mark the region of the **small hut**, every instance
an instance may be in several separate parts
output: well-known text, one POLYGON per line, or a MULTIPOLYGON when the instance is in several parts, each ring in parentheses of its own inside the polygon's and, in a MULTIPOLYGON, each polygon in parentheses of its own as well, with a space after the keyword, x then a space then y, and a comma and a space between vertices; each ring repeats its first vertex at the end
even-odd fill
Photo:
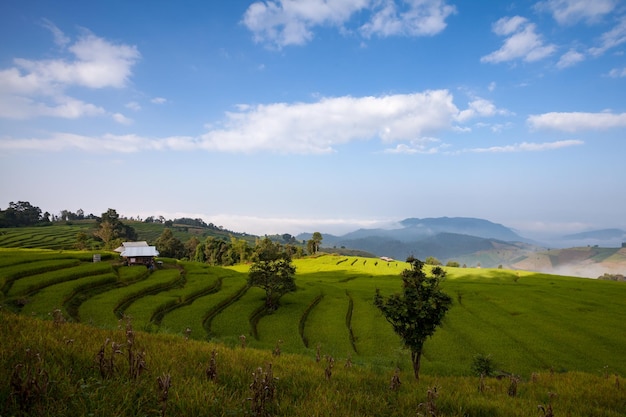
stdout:
POLYGON ((114 250, 121 253, 119 255, 125 259, 126 264, 131 265, 143 265, 149 267, 154 267, 154 258, 160 255, 155 246, 149 246, 144 240, 139 242, 123 242, 121 246, 114 250))

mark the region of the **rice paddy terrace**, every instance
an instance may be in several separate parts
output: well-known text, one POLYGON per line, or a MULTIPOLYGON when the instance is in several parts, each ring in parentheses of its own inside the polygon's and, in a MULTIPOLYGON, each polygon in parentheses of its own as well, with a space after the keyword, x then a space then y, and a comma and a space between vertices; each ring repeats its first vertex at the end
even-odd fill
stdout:
MULTIPOLYGON (((226 268, 164 259, 163 267, 151 273, 142 266, 122 266, 116 253, 102 253, 102 261, 93 263, 93 252, 0 248, 0 303, 5 309, 50 320, 55 310, 68 320, 106 329, 116 329, 123 317, 131 317, 135 329, 156 333, 176 334, 200 341, 211 341, 234 347, 244 342, 248 347, 271 351, 278 346, 285 352, 313 356, 319 353, 377 369, 410 368, 408 356, 399 339, 372 303, 376 287, 386 295, 398 291, 401 285, 400 272, 408 266, 403 262, 331 255, 295 260, 297 291, 283 296, 274 314, 264 314, 264 291, 247 285, 247 265, 226 268)), ((623 308, 626 292, 624 283, 494 269, 450 268, 443 288, 455 300, 442 326, 426 344, 422 373, 434 375, 470 375, 472 362, 476 355, 490 355, 501 371, 527 376, 536 371, 569 371, 626 373, 626 313, 623 308)))

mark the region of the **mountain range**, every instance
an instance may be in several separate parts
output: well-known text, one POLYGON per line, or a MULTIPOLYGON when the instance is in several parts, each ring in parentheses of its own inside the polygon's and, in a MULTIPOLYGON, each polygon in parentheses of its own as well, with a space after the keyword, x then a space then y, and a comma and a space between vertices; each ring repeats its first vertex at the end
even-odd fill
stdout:
MULTIPOLYGON (((542 256, 550 251, 550 245, 528 239, 520 235, 511 228, 484 219, 461 217, 442 217, 438 218, 408 218, 399 222, 399 227, 391 229, 361 229, 339 236, 323 234, 322 248, 329 251, 340 252, 347 250, 360 251, 379 257, 389 257, 404 261, 409 255, 423 260, 432 255, 444 264, 453 260, 461 265, 493 268, 498 267, 526 269, 548 272, 553 272, 566 266, 559 260, 573 260, 579 263, 585 263, 585 256, 580 257, 580 251, 574 256, 562 255, 558 257, 547 255, 541 265, 527 261, 542 256)), ((610 265, 610 273, 616 268, 626 273, 626 248, 619 247, 626 238, 626 232, 619 229, 606 229, 564 236, 560 239, 584 246, 599 246, 598 242, 611 242, 616 252, 624 251, 624 264, 622 269, 621 257, 616 264, 610 265)), ((596 272, 602 270, 602 266, 594 265, 593 272, 579 271, 576 275, 597 277, 596 272)), ((312 233, 303 233, 296 237, 301 240, 311 239, 312 233)), ((602 256, 590 252, 588 257, 601 260, 602 256)))

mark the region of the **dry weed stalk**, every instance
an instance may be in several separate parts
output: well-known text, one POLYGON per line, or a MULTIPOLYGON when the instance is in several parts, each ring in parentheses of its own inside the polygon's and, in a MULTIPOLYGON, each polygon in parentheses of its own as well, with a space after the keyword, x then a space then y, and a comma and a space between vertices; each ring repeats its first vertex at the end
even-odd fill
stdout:
POLYGON ((554 417, 554 415, 551 403, 552 398, 556 397, 556 393, 550 392, 548 393, 549 399, 548 404, 546 405, 541 404, 537 406, 538 410, 542 412, 543 412, 544 417, 554 417))
POLYGON ((513 376, 510 376, 510 384, 508 388, 508 395, 514 398, 517 394, 517 390, 519 381, 520 381, 519 377, 515 376, 511 375, 513 376))
POLYGON ((185 340, 189 340, 189 338, 192 332, 191 328, 187 327, 184 332, 184 338, 185 340))
POLYGON ((321 345, 319 344, 317 344, 316 349, 316 361, 318 364, 321 360, 321 345))
POLYGON ((332 369, 334 365, 334 359, 332 356, 328 355, 329 356, 326 356, 327 365, 325 369, 325 374, 326 380, 330 380, 332 376, 332 369))
POLYGON ((143 371, 147 370, 145 359, 145 352, 135 352, 135 335, 130 318, 127 318, 126 329, 126 338, 128 354, 129 374, 130 379, 136 379, 140 376, 143 371))
POLYGON ((241 348, 244 349, 246 348, 246 336, 242 334, 242 335, 239 336, 239 339, 241 344, 241 348))
POLYGON ((283 342, 283 340, 278 340, 276 345, 272 353, 274 357, 275 356, 280 356, 281 354, 281 346, 283 342))
POLYGON ((481 373, 479 378, 479 382, 478 391, 482 393, 483 392, 485 391, 487 387, 485 383, 485 374, 483 373, 481 373))
POLYGON ((26 364, 19 363, 15 366, 10 379, 11 392, 9 398, 14 398, 20 408, 20 410, 28 415, 27 411, 37 402, 46 396, 49 383, 49 377, 48 373, 44 368, 43 360, 39 353, 33 354, 28 348, 26 351, 26 364))
POLYGON ((206 370, 206 375, 208 379, 213 381, 216 380, 217 376, 217 365, 216 361, 217 351, 213 349, 209 365, 206 370))
POLYGON ((344 365, 345 368, 351 368, 353 364, 351 357, 351 355, 349 354, 344 365))
POLYGON ((418 409, 424 408, 426 413, 425 415, 418 411, 417 416, 427 416, 434 417, 438 416, 438 412, 435 401, 438 396, 438 390, 436 386, 431 388, 427 392, 427 402, 418 404, 418 409))
POLYGON ((271 363, 269 363, 265 372, 260 366, 252 375, 254 380, 249 386, 253 396, 247 399, 251 401, 251 411, 253 416, 266 417, 271 415, 269 408, 275 398, 276 390, 276 382, 277 378, 274 378, 271 363))
POLYGON ((170 374, 164 374, 156 379, 157 380, 160 392, 160 398, 159 400, 161 404, 161 416, 164 417, 166 416, 166 412, 168 399, 169 390, 171 386, 171 378, 170 374))
POLYGON ((115 372, 115 354, 122 354, 121 346, 115 342, 111 342, 108 338, 107 338, 101 347, 99 351, 96 356, 96 361, 101 377, 104 379, 110 378, 115 372), (110 341, 111 343, 111 349, 110 355, 107 359, 106 348, 109 344, 110 341))
POLYGON ((65 317, 64 317, 62 312, 60 309, 56 309, 49 313, 47 314, 52 317, 54 326, 57 327, 65 323, 66 321, 65 317))
POLYGON ((393 391, 398 391, 401 385, 400 374, 400 369, 396 368, 390 382, 390 389, 393 391))
POLYGON ((620 385, 619 376, 616 372, 615 377, 615 385, 616 389, 618 389, 619 391, 620 385))

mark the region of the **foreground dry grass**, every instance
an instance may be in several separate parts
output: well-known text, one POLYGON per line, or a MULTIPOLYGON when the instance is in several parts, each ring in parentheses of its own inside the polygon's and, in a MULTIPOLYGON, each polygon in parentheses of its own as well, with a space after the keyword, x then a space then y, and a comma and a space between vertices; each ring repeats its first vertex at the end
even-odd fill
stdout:
POLYGON ((500 379, 471 377, 441 377, 424 374, 419 383, 411 380, 411 370, 376 370, 324 356, 323 347, 318 361, 314 356, 280 354, 280 345, 275 351, 244 348, 243 343, 236 348, 169 335, 152 335, 135 331, 130 323, 121 321, 118 329, 103 330, 79 324, 64 323, 59 314, 51 320, 42 320, 0 311, 0 336, 3 340, 0 355, 0 415, 63 416, 242 416, 246 415, 321 416, 527 416, 537 415, 618 417, 626 413, 626 393, 620 376, 612 374, 564 373, 537 373, 526 379, 513 376, 500 379))

